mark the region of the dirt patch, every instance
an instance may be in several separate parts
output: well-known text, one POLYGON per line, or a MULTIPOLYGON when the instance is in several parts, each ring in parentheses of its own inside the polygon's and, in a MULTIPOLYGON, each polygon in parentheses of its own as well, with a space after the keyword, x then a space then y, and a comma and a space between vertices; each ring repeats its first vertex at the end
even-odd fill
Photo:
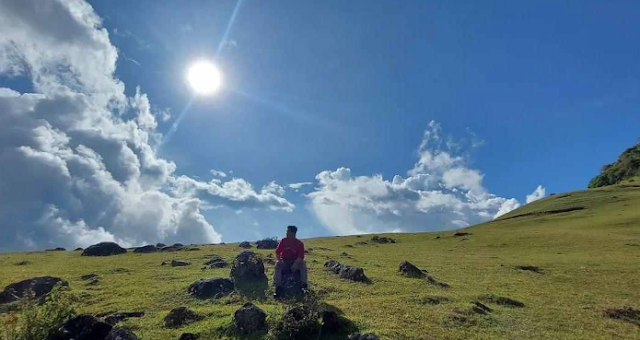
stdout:
POLYGON ((515 267, 516 270, 529 271, 534 272, 540 274, 544 274, 544 271, 540 268, 536 266, 526 265, 520 265, 515 267))
POLYGON ((479 300, 496 304, 502 306, 517 307, 521 308, 525 306, 525 304, 517 300, 506 297, 498 296, 491 294, 486 294, 488 295, 483 295, 479 297, 479 300))
POLYGON ((426 276, 426 280, 429 284, 437 286, 443 288, 450 288, 450 285, 444 282, 442 282, 437 280, 432 276, 427 274, 426 276))
POLYGON ((509 217, 503 218, 498 219, 498 221, 508 220, 511 219, 525 217, 535 217, 548 215, 555 214, 571 212, 576 211, 584 210, 587 208, 583 207, 572 207, 570 208, 561 209, 553 210, 527 213, 509 217))
POLYGON ((630 307, 625 307, 621 308, 617 308, 607 309, 604 312, 605 316, 615 319, 623 320, 624 321, 629 322, 638 326, 640 326, 640 310, 637 310, 630 307))

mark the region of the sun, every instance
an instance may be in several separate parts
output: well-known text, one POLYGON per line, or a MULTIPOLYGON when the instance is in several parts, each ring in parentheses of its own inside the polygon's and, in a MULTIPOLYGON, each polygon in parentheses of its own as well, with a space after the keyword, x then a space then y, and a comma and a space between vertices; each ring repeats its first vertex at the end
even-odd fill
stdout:
POLYGON ((221 86, 222 78, 219 70, 214 64, 208 61, 199 61, 192 64, 189 68, 187 74, 187 79, 189 84, 196 93, 200 95, 209 95, 218 91, 221 86))

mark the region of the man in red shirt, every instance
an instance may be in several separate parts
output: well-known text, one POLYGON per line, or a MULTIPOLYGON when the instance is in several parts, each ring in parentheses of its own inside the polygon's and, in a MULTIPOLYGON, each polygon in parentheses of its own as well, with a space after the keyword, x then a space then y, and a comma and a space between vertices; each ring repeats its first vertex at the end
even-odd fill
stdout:
POLYGON ((274 281, 276 288, 276 298, 280 295, 281 291, 282 275, 283 271, 300 272, 300 278, 303 290, 307 288, 307 268, 304 259, 304 243, 296 238, 297 227, 293 226, 287 226, 287 237, 282 239, 279 243, 275 252, 278 260, 274 273, 274 281))

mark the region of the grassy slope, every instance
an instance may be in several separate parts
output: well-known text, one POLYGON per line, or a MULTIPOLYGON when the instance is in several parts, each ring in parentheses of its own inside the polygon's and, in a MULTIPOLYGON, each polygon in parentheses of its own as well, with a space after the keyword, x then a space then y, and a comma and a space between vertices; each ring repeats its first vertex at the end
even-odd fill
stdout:
MULTIPOLYGON (((312 288, 323 296, 324 302, 338 309, 364 331, 372 331, 387 339, 640 339, 640 327, 603 317, 603 308, 630 306, 640 309, 640 245, 640 222, 640 189, 634 181, 621 185, 550 197, 520 208, 498 220, 465 229, 472 234, 466 241, 450 232, 393 235, 399 240, 397 244, 345 247, 358 241, 368 240, 369 236, 328 238, 306 240, 307 247, 323 247, 331 250, 314 250, 308 257, 312 288), (468 309, 470 301, 487 292, 523 301, 527 307, 519 309, 490 305, 495 311, 488 316, 473 317, 474 324, 458 324, 448 318, 454 308, 468 309), (362 266, 373 281, 371 285, 343 282, 321 267, 327 259, 336 259, 344 263, 362 266), (435 278, 451 284, 451 289, 437 288, 420 280, 401 277, 397 273, 398 262, 408 260, 429 271, 435 278), (565 213, 509 218, 526 213, 555 210, 577 206, 587 209, 565 213), (420 303, 420 297, 441 296, 451 298, 451 302, 435 306, 420 303), (514 265, 537 265, 545 270, 545 275, 514 270, 514 265), (339 255, 346 251, 352 258, 339 255)), ((240 250, 234 245, 202 246, 200 251, 163 254, 129 254, 105 258, 84 258, 77 252, 61 252, 0 255, 0 286, 33 276, 52 275, 68 279, 73 290, 82 297, 79 309, 84 312, 129 311, 146 311, 146 317, 126 321, 142 339, 177 339, 182 332, 200 332, 204 339, 224 338, 223 328, 229 325, 233 312, 249 298, 237 296, 219 301, 198 301, 186 295, 186 287, 192 282, 203 277, 228 276, 229 269, 199 270, 207 255, 218 254, 230 261, 240 250), (204 320, 177 330, 162 328, 162 319, 171 308, 186 305, 209 316, 204 320), (179 268, 160 266, 161 261, 175 258, 194 261, 194 266, 179 268), (79 276, 97 272, 103 281, 95 287, 85 286, 79 276), (13 264, 26 259, 32 263, 22 267, 13 264)), ((253 301, 275 318, 284 306, 269 298, 253 301)))

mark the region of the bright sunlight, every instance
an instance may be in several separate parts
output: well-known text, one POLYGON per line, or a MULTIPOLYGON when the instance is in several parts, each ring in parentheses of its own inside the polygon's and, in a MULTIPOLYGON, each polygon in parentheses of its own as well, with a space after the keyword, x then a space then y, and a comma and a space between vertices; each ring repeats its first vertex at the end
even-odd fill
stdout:
POLYGON ((208 61, 199 61, 194 63, 188 68, 187 79, 190 85, 195 92, 200 95, 209 95, 218 91, 221 85, 222 81, 221 75, 217 67, 212 63, 208 61))

